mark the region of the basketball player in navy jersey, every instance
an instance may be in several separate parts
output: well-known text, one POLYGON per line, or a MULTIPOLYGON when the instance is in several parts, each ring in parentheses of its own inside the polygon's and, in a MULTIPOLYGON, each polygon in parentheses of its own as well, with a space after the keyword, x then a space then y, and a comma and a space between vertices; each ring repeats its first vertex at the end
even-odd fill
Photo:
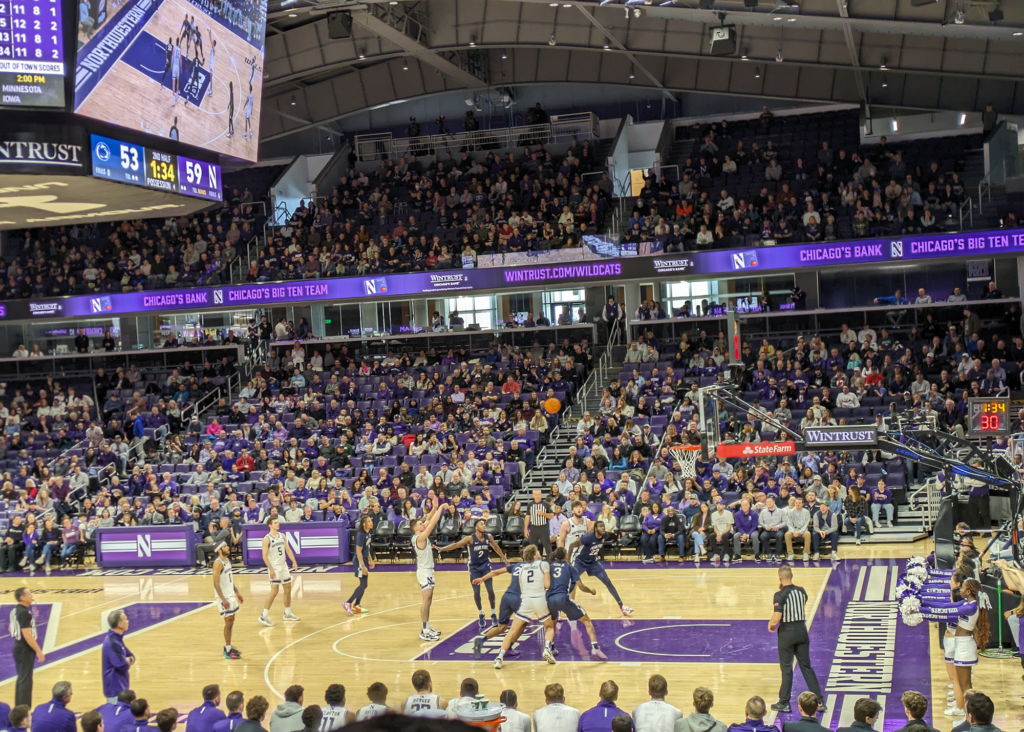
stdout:
POLYGON ((173 38, 169 37, 165 50, 166 58, 165 67, 160 82, 162 87, 168 73, 171 69, 174 45, 173 38))
POLYGON ((213 567, 212 577, 216 596, 216 600, 220 614, 224 619, 224 657, 230 660, 237 660, 241 658, 241 653, 233 647, 231 642, 234 619, 244 601, 242 595, 234 586, 230 558, 230 547, 227 542, 222 541, 214 548, 218 555, 213 567))
POLYGON ((278 517, 272 517, 268 522, 269 533, 262 540, 262 559, 268 571, 271 588, 262 613, 258 618, 259 622, 269 627, 275 626, 269 616, 269 611, 277 596, 280 588, 284 587, 284 611, 283 620, 288 621, 296 621, 300 619, 291 612, 291 596, 292 578, 288 566, 289 561, 294 571, 298 572, 298 563, 285 535, 279 531, 280 523, 278 517))
MULTIPOLYGON (((598 660, 607 661, 607 656, 600 649, 593 624, 586 612, 570 595, 576 587, 592 595, 596 595, 596 591, 583 584, 576 569, 566 561, 567 554, 565 547, 559 547, 554 552, 550 566, 550 586, 546 594, 549 610, 557 625, 560 612, 570 621, 582 621, 591 640, 591 655, 598 660)), ((554 657, 554 640, 555 626, 545 630, 545 645, 551 652, 551 657, 554 657)))
POLYGON ((228 114, 228 129, 227 136, 230 137, 234 135, 233 119, 235 111, 234 104, 233 81, 229 81, 229 91, 228 114))
POLYGON ((186 54, 188 51, 192 36, 192 24, 187 13, 186 13, 179 31, 179 42, 184 39, 186 42, 186 54))
POLYGON ((179 131, 177 125, 178 121, 178 117, 175 115, 172 126, 169 131, 169 139, 177 141, 179 140, 179 131))
MULTIPOLYGON (((499 607, 498 623, 484 633, 475 637, 473 641, 474 651, 479 654, 485 641, 502 634, 508 629, 513 616, 521 604, 521 590, 519 582, 522 566, 521 564, 517 564, 510 568, 505 567, 494 570, 479 578, 471 580, 477 586, 502 574, 511 574, 511 581, 502 598, 499 607)), ((510 647, 506 654, 508 656, 516 656, 520 654, 510 647)))
POLYGON ((603 521, 596 521, 593 530, 571 544, 568 548, 568 553, 571 557, 576 547, 582 547, 575 560, 574 566, 580 576, 586 573, 596 578, 604 584, 620 608, 624 616, 632 615, 633 609, 623 603, 601 562, 600 557, 603 544, 611 538, 607 533, 603 521))
MULTIPOLYGON (((474 524, 474 533, 454 543, 438 548, 438 552, 444 552, 469 546, 469 561, 468 565, 470 578, 479 615, 478 624, 481 631, 487 627, 482 606, 480 587, 474 580, 485 576, 491 571, 490 554, 491 547, 505 565, 509 564, 507 558, 492 536, 485 531, 486 521, 482 518, 476 520, 474 524)), ((483 583, 487 591, 491 613, 492 627, 497 627, 498 619, 495 613, 495 596, 492 579, 485 579, 483 583)))
POLYGON ((353 562, 356 578, 359 583, 347 601, 343 603, 343 607, 348 614, 353 615, 369 612, 360 606, 368 584, 368 572, 376 567, 372 551, 371 539, 373 528, 373 520, 370 516, 364 515, 359 519, 356 540, 356 557, 353 562))

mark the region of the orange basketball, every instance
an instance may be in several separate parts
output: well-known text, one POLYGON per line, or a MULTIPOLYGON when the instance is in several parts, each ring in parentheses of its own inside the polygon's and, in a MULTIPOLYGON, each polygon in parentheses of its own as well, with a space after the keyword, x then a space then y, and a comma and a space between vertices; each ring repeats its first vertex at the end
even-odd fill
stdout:
POLYGON ((544 407, 547 412, 551 414, 557 414, 561 408, 561 403, 558 399, 552 398, 548 398, 544 403, 544 407))

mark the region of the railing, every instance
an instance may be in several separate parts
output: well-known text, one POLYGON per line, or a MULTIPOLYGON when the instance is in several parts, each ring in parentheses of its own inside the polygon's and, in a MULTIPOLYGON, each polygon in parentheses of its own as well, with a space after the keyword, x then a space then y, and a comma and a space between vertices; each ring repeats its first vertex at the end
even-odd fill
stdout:
POLYGON ((964 230, 965 207, 967 211, 967 217, 969 221, 969 226, 973 228, 973 200, 971 197, 967 197, 966 201, 966 205, 961 205, 958 212, 959 216, 960 229, 964 230))
POLYGON ((355 136, 354 145, 358 161, 368 161, 413 155, 423 155, 435 150, 484 149, 505 148, 550 143, 567 139, 597 139, 599 135, 598 117, 591 112, 554 116, 549 123, 498 129, 456 132, 395 139, 391 133, 377 133, 355 136))
POLYGON ((983 211, 983 195, 987 194, 988 201, 991 202, 991 190, 992 186, 991 181, 991 174, 989 173, 984 176, 979 182, 978 187, 979 207, 979 215, 981 215, 983 211))

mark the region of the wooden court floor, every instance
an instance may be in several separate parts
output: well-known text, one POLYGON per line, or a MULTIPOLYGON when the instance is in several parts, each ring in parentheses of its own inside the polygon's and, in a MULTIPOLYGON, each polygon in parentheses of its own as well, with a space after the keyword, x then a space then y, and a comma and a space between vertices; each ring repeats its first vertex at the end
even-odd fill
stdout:
MULTIPOLYGON (((261 52, 253 82, 252 136, 243 138, 246 103, 252 67, 244 61, 254 50, 243 39, 212 19, 187 0, 161 0, 159 9, 145 27, 146 32, 165 43, 167 38, 178 38, 185 15, 195 16, 203 36, 204 50, 208 60, 212 38, 217 40, 213 79, 213 97, 204 97, 200 108, 179 99, 172 107, 172 92, 123 61, 117 61, 76 112, 107 122, 124 126, 166 138, 176 118, 180 142, 255 161, 257 155, 263 72, 263 57, 261 52), (234 136, 228 137, 229 81, 234 84, 234 136)), ((187 46, 182 42, 181 48, 184 55, 187 46)))
MULTIPOLYGON (((431 623, 445 635, 437 646, 418 640, 420 592, 410 572, 373 572, 364 604, 370 613, 351 618, 340 608, 354 584, 351 572, 298 575, 292 607, 301 622, 284 624, 280 597, 271 612, 277 627, 267 629, 256 621, 269 587, 265 574, 236 575, 236 583, 246 599, 235 625, 234 645, 244 654, 240 661, 226 661, 221 654, 221 621, 214 606, 210 576, 194 575, 4 577, 0 582, 4 610, 9 609, 15 587, 29 585, 47 611, 43 633, 49 661, 36 671, 34 703, 44 702, 53 683, 67 679, 75 685, 71 708, 80 713, 102 704, 99 643, 108 611, 125 606, 134 625, 126 640, 138 660, 132 672, 133 689, 148 700, 153 713, 171 705, 183 713, 199 703, 201 686, 216 681, 224 690, 266 695, 274 706, 287 686, 298 683, 306 688, 305 703, 322 703, 327 684, 344 683, 350 710, 366 704, 365 688, 378 680, 389 686, 389 704, 397 708, 412 691, 410 675, 423 667, 433 676, 435 694, 452 699, 462 678, 472 675, 489 698, 496 699, 504 688, 517 690, 521 711, 531 712, 543 703, 542 687, 556 681, 565 686, 567 703, 583 710, 595 705, 600 682, 613 678, 620 686, 619 706, 629 711, 647 699, 646 679, 657 672, 669 681, 669 701, 688 713, 693 687, 705 684, 717 694, 714 712, 725 722, 741 722, 744 700, 756 694, 771 702, 777 698, 779 679, 775 642, 764 629, 778 580, 774 566, 748 563, 730 569, 658 567, 608 572, 623 600, 636 610, 626 625, 604 586, 591 579, 598 595, 577 595, 597 623, 602 645, 612 658, 606 664, 589 661, 583 628, 559 627, 560 664, 513 659, 500 672, 492 667, 492 656, 475 659, 457 639, 471 639, 478 618, 467 576, 464 571, 438 571, 431 623), (680 625, 693 621, 676 644, 655 643, 665 627, 680 625)), ((1022 727, 1020 660, 981 660, 975 685, 996 698, 998 726, 1007 731, 1022 727)), ((829 562, 798 564, 795 577, 811 596, 813 649, 816 623, 835 622, 833 570, 829 562)), ((885 560, 926 553, 931 547, 923 542, 915 546, 865 546, 844 550, 844 559, 885 560)), ((920 667, 930 666, 933 698, 944 699, 946 680, 939 653, 919 645, 920 667)), ((888 703, 884 729, 896 729, 900 713, 897 694, 888 703)), ((13 679, 6 669, 0 679, 0 701, 13 702, 13 679)), ((953 727, 940 708, 932 723, 941 731, 953 727)), ((507 583, 503 576, 494 582, 498 601, 507 583)), ((524 649, 537 645, 535 638, 524 641, 524 649)), ((861 571, 856 591, 867 576, 861 571)), ((831 727, 840 721, 837 708, 831 727)))

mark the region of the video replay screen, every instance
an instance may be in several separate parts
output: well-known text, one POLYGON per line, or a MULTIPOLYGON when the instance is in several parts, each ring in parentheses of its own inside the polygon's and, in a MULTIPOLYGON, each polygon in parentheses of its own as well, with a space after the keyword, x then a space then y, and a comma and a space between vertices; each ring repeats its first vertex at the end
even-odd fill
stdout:
POLYGON ((250 161, 257 159, 267 7, 267 0, 82 0, 77 18, 77 46, 73 111, 84 116, 250 161))

